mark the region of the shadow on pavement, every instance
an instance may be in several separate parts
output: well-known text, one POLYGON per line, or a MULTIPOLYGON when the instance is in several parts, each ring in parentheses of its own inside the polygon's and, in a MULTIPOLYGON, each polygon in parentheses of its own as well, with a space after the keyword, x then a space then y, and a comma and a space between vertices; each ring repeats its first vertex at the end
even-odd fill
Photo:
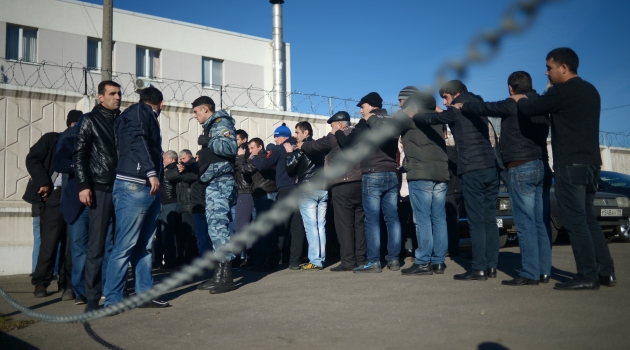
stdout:
MULTIPOLYGON (((42 303, 31 306, 29 306, 29 308, 34 310, 37 309, 50 305, 55 304, 53 303, 61 302, 61 298, 60 297, 58 298, 52 299, 42 303)), ((9 317, 22 313, 19 311, 14 311, 14 312, 6 314, 4 314, 4 316, 9 317)))
POLYGON ((485 343, 481 343, 478 347, 478 350, 508 350, 510 349, 500 344, 493 342, 483 342, 485 343))
POLYGON ((89 322, 85 322, 87 323, 83 323, 84 328, 89 337, 99 344, 108 349, 117 350, 121 350, 124 348, 119 347, 108 342, 98 335, 92 328, 89 322))
POLYGON ((7 350, 29 350, 40 349, 32 345, 12 336, 7 333, 0 332, 0 349, 7 350))

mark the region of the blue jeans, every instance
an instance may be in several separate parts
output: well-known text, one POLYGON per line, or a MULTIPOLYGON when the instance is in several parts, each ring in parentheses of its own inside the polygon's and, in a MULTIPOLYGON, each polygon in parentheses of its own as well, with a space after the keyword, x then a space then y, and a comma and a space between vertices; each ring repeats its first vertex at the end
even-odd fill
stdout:
POLYGON ((395 172, 382 172, 380 173, 371 173, 363 174, 362 183, 362 197, 365 216, 365 230, 367 245, 367 254, 366 258, 367 262, 375 263, 380 262, 380 213, 382 208, 388 232, 387 254, 386 261, 398 260, 401 247, 401 228, 397 210, 398 192, 398 188, 399 182, 395 172))
MULTIPOLYGON (((85 207, 84 207, 75 222, 69 225, 69 231, 71 243, 72 267, 72 277, 71 279, 73 292, 78 296, 80 295, 85 296, 85 275, 84 271, 89 237, 89 210, 85 207)), ((107 278, 103 278, 104 281, 107 278)))
POLYGON ((34 272, 36 267, 41 243, 40 228, 40 216, 37 216, 32 218, 33 220, 32 224, 33 228, 33 233, 34 241, 32 255, 32 273, 34 272))
POLYGON ((120 302, 123 298, 123 292, 127 278, 127 265, 131 263, 135 280, 135 291, 137 295, 153 287, 152 266, 152 254, 151 250, 154 236, 156 232, 160 210, 160 194, 150 196, 150 186, 123 181, 117 179, 114 183, 113 194, 113 202, 115 211, 116 225, 115 242, 109 260, 106 280, 104 286, 105 306, 120 302))
POLYGON ((445 207, 447 186, 447 182, 438 182, 427 180, 412 180, 408 182, 410 199, 413 210, 413 215, 416 228, 416 235, 418 243, 418 247, 415 251, 415 263, 422 265, 430 263, 435 264, 439 264, 444 262, 446 253, 448 249, 448 239, 445 207))
POLYGON ((472 253, 473 257, 472 266, 473 270, 485 270, 488 268, 496 268, 498 263, 499 249, 499 234, 496 219, 496 201, 499 189, 499 177, 496 167, 481 169, 470 171, 462 175, 462 191, 472 242, 472 253))
POLYGON ((550 275, 552 254, 551 247, 550 204, 551 171, 547 163, 540 160, 536 160, 508 169, 509 191, 514 220, 517 227, 522 262, 521 277, 537 280, 540 275, 550 275))
POLYGON ((306 233, 306 237, 308 242, 308 257, 311 264, 322 267, 326 256, 326 212, 327 208, 328 192, 324 190, 318 190, 311 192, 301 194, 299 207, 303 220, 306 233))
POLYGON ((192 212, 193 222, 193 226, 195 234, 199 256, 203 256, 203 255, 207 250, 211 249, 212 245, 208 233, 208 227, 205 212, 192 212))

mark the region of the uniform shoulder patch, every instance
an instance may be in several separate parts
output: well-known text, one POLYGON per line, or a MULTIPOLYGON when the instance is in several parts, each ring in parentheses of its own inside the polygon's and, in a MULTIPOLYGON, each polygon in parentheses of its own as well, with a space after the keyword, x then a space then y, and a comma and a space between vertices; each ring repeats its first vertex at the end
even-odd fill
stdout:
POLYGON ((222 119, 223 118, 218 118, 213 122, 215 123, 219 123, 222 119))
POLYGON ((231 134, 230 130, 226 129, 225 128, 222 132, 223 136, 228 137, 232 136, 231 135, 231 134))
POLYGON ((269 150, 266 156, 266 158, 270 158, 272 154, 272 153, 271 149, 270 152, 269 150))

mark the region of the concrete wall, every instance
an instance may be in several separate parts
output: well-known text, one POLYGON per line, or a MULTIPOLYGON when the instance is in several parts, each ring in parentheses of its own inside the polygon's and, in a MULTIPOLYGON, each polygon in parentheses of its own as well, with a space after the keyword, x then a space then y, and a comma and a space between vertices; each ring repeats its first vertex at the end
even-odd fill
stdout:
MULTIPOLYGON (((54 90, 39 88, 28 88, 4 84, 0 84, 0 184, 0 227, 5 228, 0 233, 0 275, 30 273, 33 240, 31 210, 31 206, 20 199, 24 193, 29 176, 25 166, 25 160, 30 148, 44 133, 52 131, 60 132, 66 129, 65 121, 68 110, 77 109, 87 112, 95 105, 95 98, 63 90, 54 90)), ((297 121, 307 120, 313 124, 315 137, 321 137, 328 131, 327 116, 308 115, 298 113, 240 108, 234 108, 229 111, 236 120, 236 128, 244 128, 251 137, 259 137, 267 143, 273 142, 273 130, 284 121, 292 130, 297 121)), ((193 117, 192 110, 189 103, 166 101, 160 117, 163 149, 179 151, 183 149, 198 150, 197 139, 201 132, 201 127, 193 117)), ((124 99, 122 105, 123 110, 136 101, 132 99, 124 99)))

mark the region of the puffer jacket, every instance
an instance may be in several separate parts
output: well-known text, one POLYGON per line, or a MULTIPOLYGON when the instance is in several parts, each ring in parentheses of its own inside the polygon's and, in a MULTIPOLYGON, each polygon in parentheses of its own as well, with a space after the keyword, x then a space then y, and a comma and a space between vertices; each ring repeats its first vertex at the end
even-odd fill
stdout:
MULTIPOLYGON (((398 137, 391 137, 380 145, 373 153, 361 161, 361 170, 363 174, 369 173, 388 172, 397 172, 396 156, 398 149, 398 137)), ((375 109, 372 116, 368 120, 362 119, 357 124, 352 132, 346 136, 344 132, 340 130, 334 133, 339 145, 342 149, 353 146, 359 141, 361 134, 374 130, 379 130, 385 124, 393 121, 391 117, 387 115, 387 111, 383 109, 375 109)))
MULTIPOLYGON (((323 168, 324 164, 324 156, 320 154, 307 155, 301 150, 294 150, 296 151, 286 153, 286 169, 289 176, 295 177, 297 184, 309 182, 319 169, 323 168)), ((312 137, 308 136, 304 141, 306 142, 313 141, 312 137)))
POLYGON ((116 175, 116 170, 118 163, 118 158, 114 128, 114 122, 120 113, 120 110, 112 111, 107 109, 99 104, 90 112, 82 116, 78 122, 78 131, 75 139, 73 157, 73 162, 79 191, 86 189, 93 188, 100 191, 111 192, 116 175))
MULTIPOLYGON (((340 157, 341 149, 338 144, 336 137, 333 133, 330 133, 325 136, 315 141, 304 142, 301 147, 301 150, 309 156, 315 155, 316 154, 325 155, 325 167, 334 166, 340 162, 340 157)), ((342 183, 362 181, 362 176, 360 164, 358 163, 348 169, 344 175, 332 182, 332 186, 342 183)), ((350 134, 355 127, 347 126, 340 130, 347 136, 350 134)))
MULTIPOLYGON (((177 203, 176 183, 172 182, 165 176, 163 181, 164 191, 164 195, 161 200, 162 205, 168 204, 177 203)), ((164 170, 164 175, 168 171, 173 171, 173 170, 177 171, 177 163, 174 162, 166 166, 164 170)))
POLYGON ((406 177, 407 181, 418 180, 429 180, 439 182, 445 182, 449 181, 448 160, 445 141, 443 136, 442 125, 423 125, 417 126, 404 112, 400 111, 396 114, 395 119, 399 125, 401 132, 402 141, 405 156, 402 165, 407 174, 406 177))
MULTIPOLYGON (((251 177, 252 181, 251 190, 252 196, 255 197, 278 191, 276 184, 275 177, 276 175, 275 166, 264 170, 258 170, 254 164, 253 159, 249 159, 249 157, 241 156, 237 156, 236 163, 237 173, 240 172, 251 177)), ((267 156, 267 152, 262 149, 256 157, 264 158, 267 156)))

